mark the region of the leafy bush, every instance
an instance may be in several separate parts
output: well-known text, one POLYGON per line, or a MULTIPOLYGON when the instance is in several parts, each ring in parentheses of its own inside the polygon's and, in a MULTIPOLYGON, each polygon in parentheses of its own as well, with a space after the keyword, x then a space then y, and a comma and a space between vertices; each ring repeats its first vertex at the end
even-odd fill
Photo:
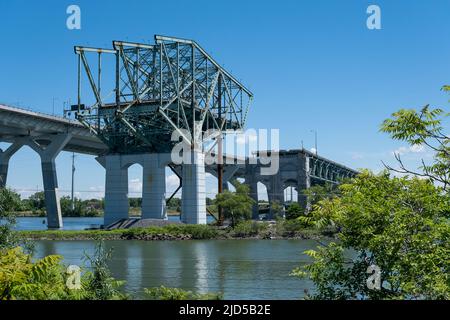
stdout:
POLYGON ((295 219, 299 217, 300 215, 304 214, 304 210, 297 202, 293 202, 295 203, 290 204, 287 209, 286 212, 286 219, 289 220, 295 219))
POLYGON ((173 236, 180 236, 184 235, 189 236, 193 239, 210 239, 215 238, 218 234, 217 229, 211 226, 207 225, 194 225, 176 224, 173 224, 162 227, 159 227, 133 228, 122 231, 125 238, 136 238, 143 237, 147 235, 163 235, 165 234, 173 236))
POLYGON ((88 298, 94 300, 108 300, 125 298, 118 289, 125 283, 122 281, 118 281, 113 278, 107 264, 112 255, 112 249, 106 250, 104 246, 104 242, 100 241, 97 245, 95 252, 93 256, 86 255, 85 260, 89 262, 92 269, 92 272, 86 274, 86 289, 88 294, 88 298))
POLYGON ((449 222, 450 196, 440 187, 436 187, 431 181, 417 178, 391 178, 388 172, 377 175, 365 170, 351 181, 340 186, 341 197, 325 199, 319 202, 312 214, 314 220, 326 224, 334 225, 338 231, 339 243, 333 243, 316 250, 305 252, 314 259, 314 263, 298 269, 293 273, 299 276, 308 276, 316 285, 317 291, 311 298, 324 299, 450 299, 450 226, 449 222), (369 266, 374 264, 381 269, 381 290, 370 290, 366 284, 368 275, 366 271, 369 266), (343 253, 349 250, 355 251, 355 257, 349 262, 343 253))
POLYGON ((123 299, 127 297, 117 290, 122 284, 122 282, 114 280, 111 276, 106 264, 111 254, 105 251, 100 244, 94 256, 89 258, 91 263, 92 271, 84 273, 81 277, 81 289, 69 289, 66 283, 68 279, 66 271, 66 266, 61 263, 62 257, 55 255, 51 255, 39 260, 33 262, 31 255, 24 253, 21 247, 0 250, 0 300, 87 300, 110 299, 123 299))
MULTIPOLYGON (((5 188, 0 188, 0 249, 8 249, 13 248, 17 246, 21 243, 24 243, 17 235, 13 230, 16 220, 13 212, 18 209, 21 205, 20 196, 16 193, 9 189, 5 188)), ((27 243, 27 249, 31 248, 30 244, 27 243)))
POLYGON ((20 247, 8 250, 4 249, 0 251, 0 300, 9 300, 24 299, 28 300, 57 299, 81 299, 83 295, 82 291, 70 290, 65 286, 65 274, 64 269, 60 263, 61 257, 56 255, 46 257, 33 263, 30 255, 25 254, 20 247))
POLYGON ((276 231, 279 236, 289 236, 296 235, 294 234, 303 230, 309 226, 302 221, 303 220, 296 219, 294 220, 278 220, 277 223, 276 227, 276 231))
POLYGON ((225 218, 231 220, 231 225, 234 226, 241 220, 249 219, 251 215, 252 205, 254 204, 254 200, 248 195, 250 190, 248 186, 240 183, 236 180, 234 183, 236 189, 235 193, 227 190, 225 192, 217 194, 215 201, 215 205, 222 208, 223 212, 225 218))
POLYGON ((60 198, 61 210, 63 216, 86 217, 94 217, 99 216, 101 212, 102 202, 96 199, 88 200, 83 200, 76 198, 74 200, 74 208, 72 211, 72 199, 68 196, 64 196, 60 198))
POLYGON ((221 294, 211 293, 204 294, 194 293, 190 291, 186 291, 178 288, 167 288, 163 286, 154 288, 145 289, 145 293, 150 300, 222 300, 223 298, 221 294))
POLYGON ((241 237, 256 236, 262 232, 268 229, 268 223, 264 222, 250 221, 241 221, 234 227, 232 232, 235 237, 241 237))

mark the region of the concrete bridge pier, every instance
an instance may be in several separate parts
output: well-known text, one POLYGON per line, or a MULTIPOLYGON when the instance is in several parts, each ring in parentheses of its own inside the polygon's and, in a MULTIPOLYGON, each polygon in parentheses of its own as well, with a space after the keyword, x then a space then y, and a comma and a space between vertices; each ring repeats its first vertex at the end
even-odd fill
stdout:
POLYGON ((259 220, 259 216, 258 195, 258 181, 257 176, 255 170, 255 166, 249 166, 247 171, 244 176, 245 182, 245 184, 249 186, 249 195, 253 200, 254 202, 252 206, 252 219, 255 220, 259 220))
POLYGON ((167 219, 166 204, 166 182, 165 167, 171 162, 170 154, 164 153, 145 153, 143 154, 127 154, 123 155, 117 154, 112 154, 99 157, 96 160, 106 169, 105 192, 105 201, 104 224, 106 226, 123 219, 129 219, 128 176, 128 168, 134 164, 140 164, 143 168, 142 207, 142 219, 167 219))
POLYGON ((249 183, 250 189, 250 196, 254 201, 253 205, 252 206, 252 219, 255 220, 259 220, 259 215, 258 196, 257 181, 252 181, 249 183))
POLYGON ((43 179, 46 211, 47 213, 47 220, 48 228, 53 229, 62 228, 63 226, 58 188, 58 184, 55 160, 56 158, 72 137, 72 134, 58 134, 56 135, 48 136, 41 138, 50 142, 48 145, 42 145, 38 143, 33 139, 29 138, 26 144, 39 154, 41 160, 41 164, 43 179))
POLYGON ((273 175, 270 180, 268 190, 269 206, 270 204, 269 217, 270 219, 274 219, 277 216, 282 218, 284 211, 283 205, 284 207, 284 192, 283 185, 281 182, 280 175, 273 175), (272 206, 276 203, 280 210, 275 210, 272 206))
POLYGON ((0 147, 0 188, 2 188, 6 187, 9 163, 10 159, 23 145, 23 144, 20 140, 13 143, 3 151, 0 147))
POLYGON ((128 218, 129 212, 128 187, 128 167, 124 167, 122 164, 122 155, 108 155, 97 159, 98 162, 103 165, 106 170, 105 189, 104 220, 104 225, 107 226, 119 220, 128 218))
POLYGON ((207 224, 206 211, 206 197, 205 174, 205 154, 197 150, 193 150, 190 152, 185 154, 184 156, 182 168, 182 222, 189 224, 207 224))
POLYGON ((162 219, 167 220, 166 203, 166 178, 165 169, 167 158, 171 155, 163 154, 151 154, 147 155, 144 155, 143 166, 143 180, 142 203, 142 218, 162 219))
POLYGON ((303 192, 311 187, 311 179, 309 174, 310 170, 310 157, 305 157, 301 159, 300 164, 301 167, 299 171, 298 185, 297 189, 298 197, 298 202, 301 208, 303 208, 306 214, 310 212, 311 206, 306 195, 303 192))

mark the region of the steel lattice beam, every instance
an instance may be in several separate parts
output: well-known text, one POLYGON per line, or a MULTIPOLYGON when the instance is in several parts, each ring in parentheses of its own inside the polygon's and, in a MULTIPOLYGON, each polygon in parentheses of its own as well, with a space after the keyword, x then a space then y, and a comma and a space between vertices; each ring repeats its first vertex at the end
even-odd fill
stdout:
POLYGON ((240 130, 244 128, 249 107, 254 95, 210 56, 195 41, 163 36, 155 36, 155 45, 118 41, 113 41, 113 49, 102 49, 82 47, 74 47, 79 59, 78 85, 78 103, 75 113, 76 118, 107 144, 111 151, 120 153, 153 152, 169 152, 175 142, 170 141, 172 131, 177 130, 185 141, 191 145, 203 143, 202 139, 196 139, 206 131, 213 129, 218 130, 221 134, 230 130, 240 130), (115 56, 115 101, 106 103, 101 95, 101 54, 111 54, 115 56), (81 79, 83 73, 87 77, 95 102, 92 106, 83 107, 80 91, 81 79), (99 54, 97 74, 95 75, 87 58, 88 54, 99 54), (98 83, 94 80, 97 75, 98 83))

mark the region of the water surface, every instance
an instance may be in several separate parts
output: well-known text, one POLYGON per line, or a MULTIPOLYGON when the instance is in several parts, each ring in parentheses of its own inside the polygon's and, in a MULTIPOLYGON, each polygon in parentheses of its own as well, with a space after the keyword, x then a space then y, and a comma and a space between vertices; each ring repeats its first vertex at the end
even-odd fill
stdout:
MULTIPOLYGON (((225 299, 297 299, 304 296, 304 289, 312 289, 312 283, 289 275, 294 268, 311 260, 302 252, 316 247, 318 243, 313 240, 216 240, 194 241, 139 241, 106 241, 106 246, 115 248, 110 266, 115 278, 127 281, 124 289, 138 297, 142 297, 144 288, 160 286, 176 287, 202 293, 211 292, 222 292, 225 299)), ((95 247, 95 241, 36 241, 36 258, 51 254, 60 254, 64 256, 65 263, 83 265, 82 258, 85 252, 92 254, 95 247)))

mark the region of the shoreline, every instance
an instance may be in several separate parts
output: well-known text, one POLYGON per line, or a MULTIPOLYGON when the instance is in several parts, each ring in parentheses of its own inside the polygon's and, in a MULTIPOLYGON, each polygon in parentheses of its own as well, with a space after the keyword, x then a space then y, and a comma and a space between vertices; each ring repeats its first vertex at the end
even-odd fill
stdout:
POLYGON ((211 226, 199 228, 187 228, 181 227, 177 228, 157 227, 129 229, 105 230, 82 230, 78 231, 70 230, 65 231, 57 230, 27 231, 14 231, 17 235, 25 240, 37 241, 44 240, 53 241, 57 240, 64 241, 105 240, 120 240, 127 241, 131 240, 152 241, 175 241, 198 240, 314 240, 326 238, 334 238, 329 233, 325 233, 315 229, 306 229, 290 232, 277 233, 272 230, 259 232, 259 233, 238 234, 232 229, 221 229, 211 226))

